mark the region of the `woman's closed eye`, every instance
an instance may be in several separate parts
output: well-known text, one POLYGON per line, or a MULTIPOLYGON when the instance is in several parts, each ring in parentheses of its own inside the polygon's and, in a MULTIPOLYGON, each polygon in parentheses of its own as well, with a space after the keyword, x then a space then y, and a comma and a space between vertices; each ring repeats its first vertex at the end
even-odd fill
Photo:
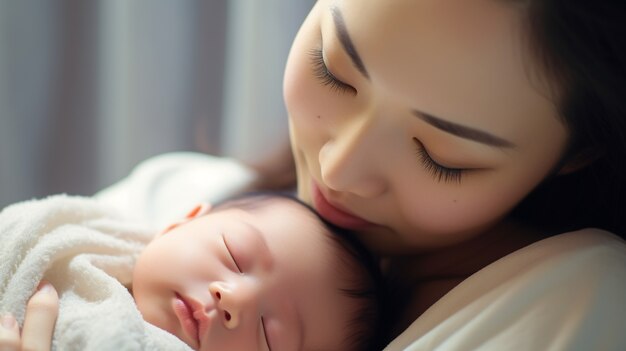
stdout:
POLYGON ((356 96, 357 92, 356 89, 350 85, 340 80, 333 75, 328 68, 324 60, 323 51, 321 48, 317 48, 310 51, 311 62, 313 67, 313 72, 316 77, 324 86, 328 86, 331 91, 342 93, 349 93, 356 96))
POLYGON ((222 239, 225 246, 227 252, 229 256, 234 264, 236 268, 239 273, 243 273, 243 272, 235 257, 230 249, 226 240, 225 235, 222 234, 222 239))
POLYGON ((422 143, 415 137, 413 139, 417 147, 417 155, 426 170, 433 175, 434 178, 439 182, 443 181, 446 183, 452 183, 450 182, 460 183, 467 169, 446 167, 435 161, 430 155, 422 143))

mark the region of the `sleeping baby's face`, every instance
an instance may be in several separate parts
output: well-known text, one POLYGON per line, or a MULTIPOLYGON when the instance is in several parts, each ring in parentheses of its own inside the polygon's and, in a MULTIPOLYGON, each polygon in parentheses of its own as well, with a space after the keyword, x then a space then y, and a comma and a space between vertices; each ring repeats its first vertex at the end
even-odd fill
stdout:
POLYGON ((351 278, 337 269, 341 253, 328 238, 329 233, 313 215, 301 206, 285 199, 271 200, 264 209, 249 211, 231 208, 210 213, 187 222, 161 234, 147 246, 138 259, 133 276, 133 292, 138 308, 146 321, 175 335, 194 349, 205 350, 264 350, 337 349, 345 337, 356 303, 341 291, 342 283, 351 278))

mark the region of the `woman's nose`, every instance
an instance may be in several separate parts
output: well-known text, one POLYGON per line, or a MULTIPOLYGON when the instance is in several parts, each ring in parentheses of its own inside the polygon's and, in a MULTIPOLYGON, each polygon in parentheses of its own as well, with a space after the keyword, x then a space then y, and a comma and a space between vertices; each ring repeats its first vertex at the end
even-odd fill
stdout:
POLYGON ((258 309, 259 289, 253 282, 247 282, 242 279, 240 281, 234 282, 219 282, 221 281, 212 282, 209 286, 209 290, 215 302, 215 305, 224 326, 228 329, 234 329, 242 324, 247 315, 256 314, 256 310, 258 309))
POLYGON ((371 198, 382 194, 386 189, 385 180, 381 171, 381 166, 376 156, 378 153, 376 149, 382 147, 381 142, 375 135, 374 127, 367 119, 350 121, 344 124, 333 138, 329 139, 321 148, 318 155, 322 180, 326 186, 336 191, 352 193, 363 198, 371 198))

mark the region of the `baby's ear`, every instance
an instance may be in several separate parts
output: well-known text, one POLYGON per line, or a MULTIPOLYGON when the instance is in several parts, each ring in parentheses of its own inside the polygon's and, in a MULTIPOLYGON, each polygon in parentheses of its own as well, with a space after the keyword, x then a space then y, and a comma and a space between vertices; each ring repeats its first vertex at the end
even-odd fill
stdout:
POLYGON ((206 214, 210 212, 212 206, 208 203, 204 203, 204 202, 197 205, 190 211, 188 213, 185 217, 186 221, 206 214))
POLYGON ((159 236, 164 234, 181 225, 191 220, 206 214, 209 213, 212 207, 209 203, 201 203, 197 205, 190 211, 187 214, 184 218, 171 224, 164 229, 159 235, 159 236))

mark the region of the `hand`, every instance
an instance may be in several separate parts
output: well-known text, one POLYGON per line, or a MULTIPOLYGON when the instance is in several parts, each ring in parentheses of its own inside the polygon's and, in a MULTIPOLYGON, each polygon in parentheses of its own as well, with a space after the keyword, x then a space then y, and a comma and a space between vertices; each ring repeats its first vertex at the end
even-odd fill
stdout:
POLYGON ((59 307, 58 295, 52 284, 43 281, 28 302, 24 324, 21 334, 18 324, 13 316, 8 314, 2 316, 0 322, 0 351, 46 351, 50 350, 52 342, 52 334, 57 316, 59 307))

